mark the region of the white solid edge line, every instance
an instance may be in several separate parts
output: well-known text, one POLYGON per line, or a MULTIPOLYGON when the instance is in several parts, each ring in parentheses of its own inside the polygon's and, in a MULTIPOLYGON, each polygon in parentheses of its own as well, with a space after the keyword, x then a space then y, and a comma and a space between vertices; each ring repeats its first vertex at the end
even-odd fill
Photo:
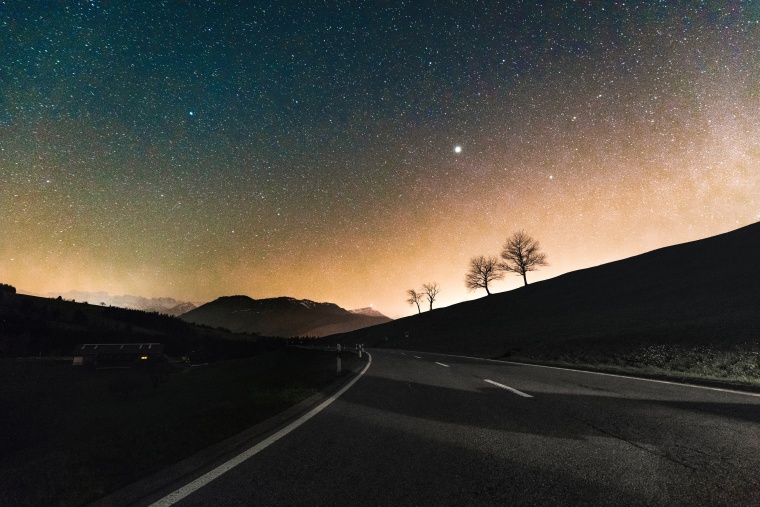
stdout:
POLYGON ((351 387, 368 369, 372 361, 371 354, 367 353, 368 361, 363 370, 343 388, 299 419, 245 451, 161 499, 153 503, 149 507, 168 507, 183 499, 189 495, 261 451, 300 426, 324 409, 351 387))
POLYGON ((419 356, 414 356, 412 357, 419 359, 423 359, 419 356))
POLYGON ((459 355, 428 352, 428 354, 443 356, 469 359, 490 362, 500 364, 510 364, 524 366, 553 369, 580 373, 614 377, 626 379, 643 381, 666 384, 677 386, 701 389, 737 394, 756 397, 760 397, 760 393, 756 393, 708 386, 704 386, 664 380, 651 379, 629 375, 625 375, 574 369, 572 368, 524 363, 513 361, 507 361, 459 355))
POLYGON ((516 394, 523 397, 529 398, 533 398, 533 396, 525 393, 518 390, 502 384, 492 381, 493 380, 484 379, 484 381, 491 384, 507 390, 516 394))
POLYGON ((443 363, 437 362, 434 363, 444 367, 449 367, 449 365, 443 363))

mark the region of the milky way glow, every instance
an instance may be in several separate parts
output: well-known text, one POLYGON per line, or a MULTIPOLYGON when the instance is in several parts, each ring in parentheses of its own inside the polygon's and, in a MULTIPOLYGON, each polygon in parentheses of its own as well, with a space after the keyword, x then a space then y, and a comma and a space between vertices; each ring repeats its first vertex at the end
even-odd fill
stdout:
MULTIPOLYGON (((162 2, 144 10, 137 2, 11 2, 0 5, 0 198, 0 281, 34 294, 76 289, 200 301, 238 293, 257 298, 287 295, 357 308, 370 305, 393 317, 416 312, 405 303, 405 291, 436 280, 441 287, 439 307, 484 295, 466 292, 463 280, 471 256, 498 254, 508 234, 521 228, 539 240, 551 266, 530 274, 528 282, 741 227, 760 219, 760 10, 755 2, 544 2, 471 3, 466 10, 446 2, 360 2, 330 7, 308 2, 162 2)), ((520 287, 521 279, 511 276, 493 286, 496 292, 520 287)))

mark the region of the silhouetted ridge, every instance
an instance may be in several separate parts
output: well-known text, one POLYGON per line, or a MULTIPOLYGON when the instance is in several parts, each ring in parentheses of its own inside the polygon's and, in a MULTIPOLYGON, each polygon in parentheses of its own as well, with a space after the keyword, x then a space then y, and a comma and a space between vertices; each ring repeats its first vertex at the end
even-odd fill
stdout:
POLYGON ((253 332, 266 336, 280 336, 284 337, 303 336, 322 336, 329 334, 348 331, 387 322, 389 318, 382 316, 371 316, 352 313, 333 303, 323 303, 286 297, 280 297, 256 300, 246 296, 224 296, 180 316, 185 321, 216 327, 222 327, 238 332, 253 332))

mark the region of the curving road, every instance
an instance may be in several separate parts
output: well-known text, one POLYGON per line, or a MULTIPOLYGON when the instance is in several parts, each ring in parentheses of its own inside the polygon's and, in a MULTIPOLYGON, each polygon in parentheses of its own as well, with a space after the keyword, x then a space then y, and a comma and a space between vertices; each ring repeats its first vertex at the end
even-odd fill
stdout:
MULTIPOLYGON (((368 371, 334 402, 289 433, 175 503, 179 506, 215 505, 760 505, 760 395, 748 394, 557 369, 422 353, 375 350, 368 371)), ((149 498, 168 506, 168 490, 149 498)))

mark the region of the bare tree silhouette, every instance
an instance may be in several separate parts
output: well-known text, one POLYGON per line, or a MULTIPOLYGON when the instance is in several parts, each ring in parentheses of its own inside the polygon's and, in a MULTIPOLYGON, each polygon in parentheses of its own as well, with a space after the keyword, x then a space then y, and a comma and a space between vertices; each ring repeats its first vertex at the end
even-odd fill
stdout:
POLYGON ((507 240, 503 248, 501 255, 503 260, 500 264, 501 270, 513 272, 523 277, 524 285, 527 286, 526 272, 536 270, 541 266, 547 266, 546 255, 540 251, 539 242, 521 230, 512 234, 507 240))
POLYGON ((437 295, 440 291, 440 288, 436 281, 431 283, 428 283, 423 285, 422 295, 426 296, 429 303, 429 309, 432 310, 434 301, 437 295))
POLYGON ((411 305, 416 305, 419 313, 421 313, 420 304, 421 299, 424 294, 416 292, 414 289, 407 290, 408 299, 405 301, 411 305))
POLYGON ((488 295, 491 294, 488 288, 489 282, 503 279, 505 274, 500 265, 498 258, 494 256, 485 256, 481 255, 470 259, 470 266, 465 278, 465 284, 468 290, 472 291, 481 288, 485 289, 488 295))

